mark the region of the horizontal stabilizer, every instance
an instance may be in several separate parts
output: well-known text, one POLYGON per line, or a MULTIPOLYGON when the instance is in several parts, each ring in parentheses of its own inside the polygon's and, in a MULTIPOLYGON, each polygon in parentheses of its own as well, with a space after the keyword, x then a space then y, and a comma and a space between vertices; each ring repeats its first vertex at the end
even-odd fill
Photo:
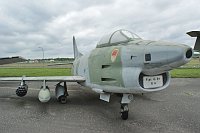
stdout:
POLYGON ((196 50, 200 51, 200 31, 191 31, 186 33, 192 37, 197 37, 194 48, 194 50, 196 50))

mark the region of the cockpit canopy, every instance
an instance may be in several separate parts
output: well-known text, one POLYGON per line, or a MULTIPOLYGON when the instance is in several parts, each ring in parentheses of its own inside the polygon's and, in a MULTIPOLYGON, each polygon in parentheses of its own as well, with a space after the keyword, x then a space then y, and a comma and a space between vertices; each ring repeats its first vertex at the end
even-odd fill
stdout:
POLYGON ((136 39, 140 38, 139 36, 129 31, 125 30, 121 30, 123 29, 119 30, 118 30, 114 32, 103 36, 97 45, 97 48, 104 47, 112 46, 117 45, 120 43, 125 43, 133 40, 136 39))

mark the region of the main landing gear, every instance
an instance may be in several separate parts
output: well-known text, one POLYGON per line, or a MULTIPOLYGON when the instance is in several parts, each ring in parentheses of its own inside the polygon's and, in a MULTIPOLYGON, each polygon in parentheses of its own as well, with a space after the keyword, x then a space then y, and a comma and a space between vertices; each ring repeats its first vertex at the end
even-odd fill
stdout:
POLYGON ((65 81, 64 83, 64 95, 61 96, 59 100, 59 102, 63 104, 67 103, 67 96, 69 96, 67 89, 67 86, 65 81))
POLYGON ((123 120, 127 120, 128 119, 128 115, 129 111, 128 104, 129 103, 133 100, 133 95, 131 94, 123 94, 121 102, 121 112, 120 110, 121 117, 123 120))
POLYGON ((55 91, 57 100, 61 103, 64 104, 67 102, 67 96, 70 94, 68 94, 66 82, 64 82, 64 86, 60 85, 62 83, 58 83, 56 86, 56 87, 55 91))

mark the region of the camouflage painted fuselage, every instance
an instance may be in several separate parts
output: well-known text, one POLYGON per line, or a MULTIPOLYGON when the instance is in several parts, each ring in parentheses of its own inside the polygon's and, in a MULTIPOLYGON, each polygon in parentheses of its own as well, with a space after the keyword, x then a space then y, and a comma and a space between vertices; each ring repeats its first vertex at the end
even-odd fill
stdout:
MULTIPOLYGON (((172 69, 182 65, 188 62, 192 56, 186 57, 187 51, 191 52, 191 48, 189 46, 160 41, 151 41, 139 39, 137 39, 124 43, 120 43, 116 45, 107 47, 108 46, 98 47, 96 48, 88 54, 75 59, 73 66, 73 74, 85 77, 87 81, 82 85, 89 87, 93 89, 100 89, 106 92, 121 93, 141 93, 148 92, 157 91, 161 90, 165 88, 169 85, 170 77, 168 71, 172 69), (152 80, 155 78, 162 78, 162 84, 157 86, 155 85, 146 85, 144 80, 148 80, 148 77, 152 80), (150 59, 148 59, 148 55, 150 55, 150 59)), ((157 82, 150 82, 154 84, 157 82)))

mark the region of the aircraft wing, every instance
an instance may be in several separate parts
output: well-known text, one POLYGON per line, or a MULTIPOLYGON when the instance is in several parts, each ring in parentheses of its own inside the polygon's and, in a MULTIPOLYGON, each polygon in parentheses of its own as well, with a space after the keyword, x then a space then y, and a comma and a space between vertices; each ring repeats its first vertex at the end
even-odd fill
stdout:
POLYGON ((58 85, 57 83, 55 90, 56 97, 60 103, 66 103, 66 100, 68 95, 67 86, 66 82, 78 82, 76 83, 84 82, 85 80, 85 78, 81 76, 53 76, 35 77, 28 77, 22 76, 24 77, 0 77, 0 81, 20 81, 20 85, 17 87, 16 91, 16 95, 20 97, 22 97, 26 95, 28 90, 28 85, 24 82, 27 81, 42 81, 43 83, 40 90, 38 94, 38 97, 41 102, 47 102, 49 101, 51 96, 50 91, 47 85, 46 84, 47 80, 49 82, 58 81, 58 85), (63 86, 59 84, 63 82, 63 86))
POLYGON ((7 64, 15 63, 19 62, 23 62, 27 60, 25 59, 24 58, 19 56, 14 56, 16 57, 10 57, 0 58, 0 65, 7 64))
POLYGON ((0 77, 0 81, 23 81, 21 80, 26 81, 45 81, 43 80, 52 82, 56 81, 60 82, 64 81, 69 82, 84 82, 85 80, 85 78, 81 76, 45 76, 41 77, 0 77))

